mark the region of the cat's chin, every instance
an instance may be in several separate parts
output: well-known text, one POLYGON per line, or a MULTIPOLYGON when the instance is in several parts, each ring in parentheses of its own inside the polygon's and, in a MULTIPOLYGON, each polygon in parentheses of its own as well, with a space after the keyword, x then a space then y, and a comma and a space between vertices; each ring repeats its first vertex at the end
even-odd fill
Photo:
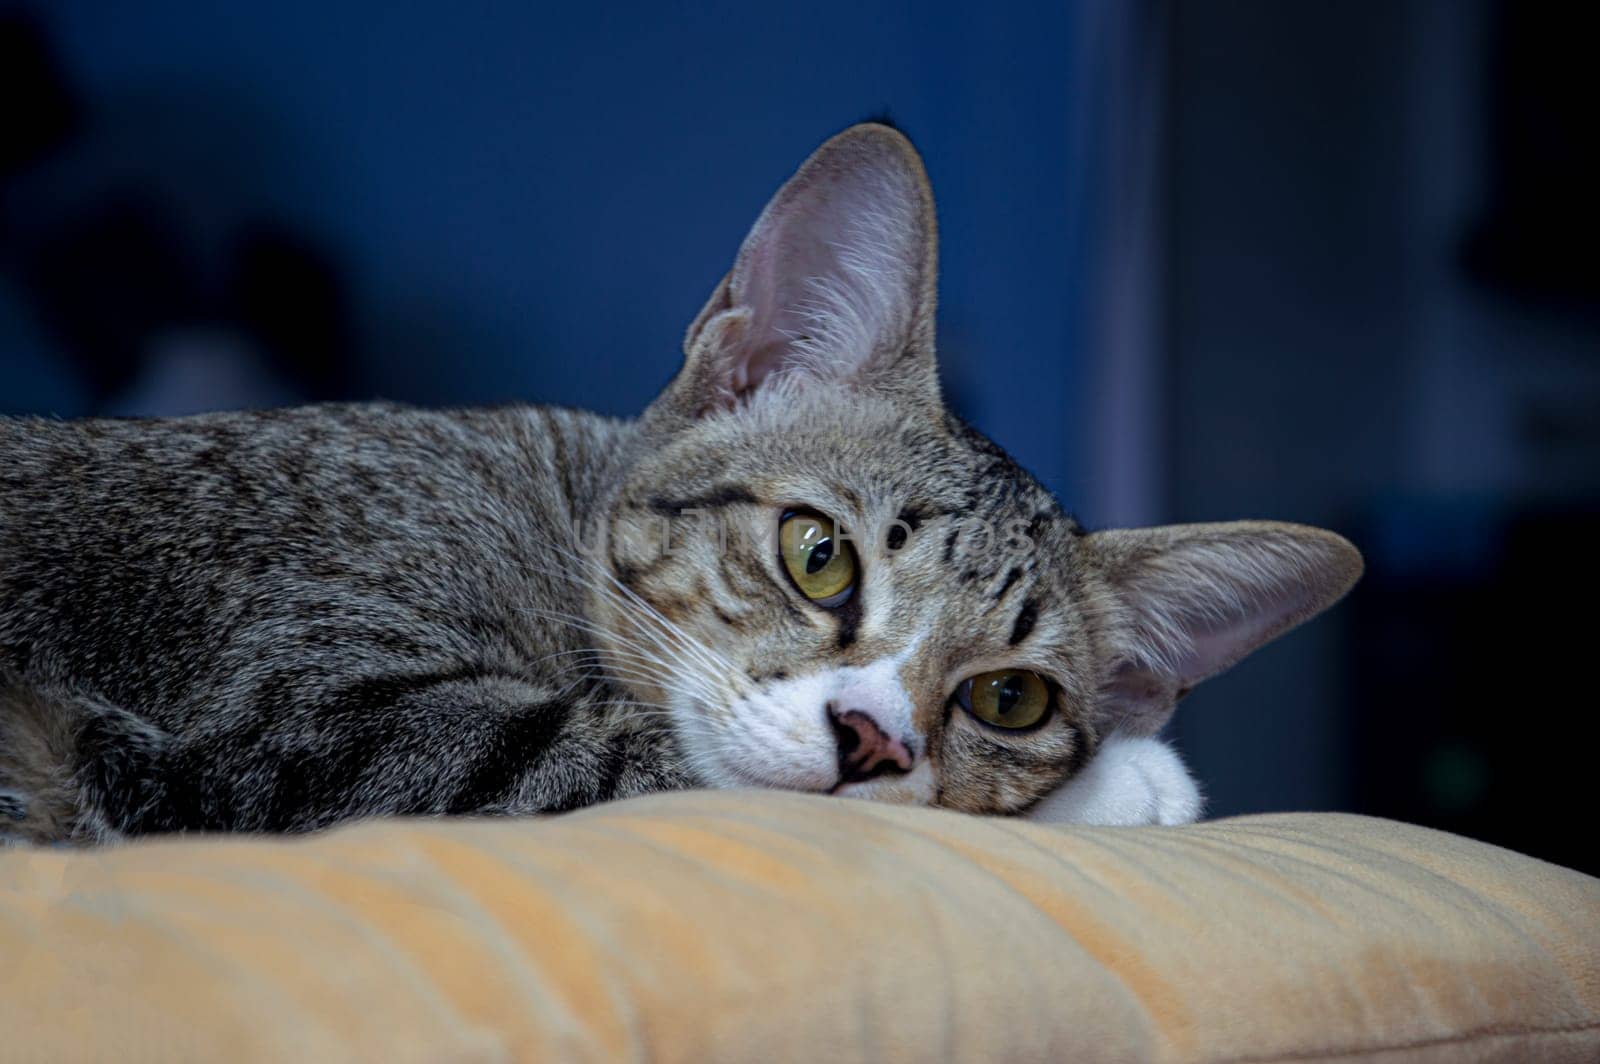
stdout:
POLYGON ((931 766, 924 760, 910 774, 881 777, 863 782, 837 784, 825 793, 835 796, 906 805, 931 805, 936 795, 936 787, 931 766))
POLYGON ((930 805, 936 792, 931 766, 924 762, 908 774, 884 777, 862 782, 841 782, 836 775, 826 779, 806 779, 799 773, 767 772, 743 766, 701 764, 701 777, 707 785, 719 789, 755 788, 805 793, 906 805, 930 805))

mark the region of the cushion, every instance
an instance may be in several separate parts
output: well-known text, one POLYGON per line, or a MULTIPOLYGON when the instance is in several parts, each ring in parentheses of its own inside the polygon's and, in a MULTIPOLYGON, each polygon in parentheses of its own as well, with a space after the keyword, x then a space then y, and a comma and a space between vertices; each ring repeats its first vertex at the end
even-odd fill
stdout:
POLYGON ((373 821, 302 839, 194 838, 84 851, 0 850, 0 1056, 7 1060, 825 1060, 1334 1060, 1600 1059, 1600 881, 1487 845, 1413 826, 1346 815, 1263 815, 1175 828, 1074 829, 779 792, 665 794, 538 820, 373 821))

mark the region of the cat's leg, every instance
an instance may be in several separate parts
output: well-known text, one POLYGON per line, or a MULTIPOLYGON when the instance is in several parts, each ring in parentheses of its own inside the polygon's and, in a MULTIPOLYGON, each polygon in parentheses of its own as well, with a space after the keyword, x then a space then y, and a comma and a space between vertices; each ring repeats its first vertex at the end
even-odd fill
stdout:
POLYGON ((630 725, 602 691, 580 691, 492 675, 429 678, 410 675, 367 680, 291 704, 273 704, 229 722, 225 730, 185 736, 168 759, 165 806, 137 827, 142 831, 185 829, 280 831, 312 830, 347 819, 375 815, 512 814, 567 810, 632 794, 683 786, 669 739, 660 731, 630 725))
POLYGON ((1026 818, 1043 822, 1109 826, 1170 825, 1191 823, 1199 818, 1203 803, 1198 787, 1173 747, 1150 737, 1127 737, 1114 734, 1105 739, 1093 758, 1061 787, 1044 798, 1025 814, 1026 818))
POLYGON ((118 823, 138 816, 142 809, 159 800, 158 767, 171 737, 135 715, 97 698, 69 691, 37 689, 14 678, 0 676, 0 837, 33 842, 105 842, 119 837, 118 823))
POLYGON ((686 786, 670 736, 662 728, 634 726, 601 691, 577 692, 501 677, 435 678, 408 676, 367 680, 316 695, 314 677, 271 683, 245 706, 219 707, 184 734, 161 733, 130 713, 91 698, 42 693, 18 684, 0 685, 0 835, 34 841, 103 842, 125 835, 194 830, 303 831, 367 815, 527 813, 568 809, 640 793, 686 786), (291 702, 269 693, 275 689, 301 692, 291 702))

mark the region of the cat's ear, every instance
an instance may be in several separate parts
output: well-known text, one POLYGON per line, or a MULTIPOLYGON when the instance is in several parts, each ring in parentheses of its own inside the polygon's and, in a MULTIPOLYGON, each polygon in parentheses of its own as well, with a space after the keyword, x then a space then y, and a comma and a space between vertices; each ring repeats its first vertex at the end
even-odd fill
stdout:
POLYGON ((936 231, 932 196, 921 160, 908 140, 891 127, 870 123, 853 126, 823 144, 769 202, 744 241, 732 269, 690 327, 685 340, 686 368, 680 384, 693 390, 701 410, 726 408, 782 375, 800 381, 876 383, 904 390, 937 388, 933 343, 936 272, 936 231))
POLYGON ((1364 569, 1361 555, 1346 539, 1325 530, 1290 524, 1248 521, 1105 531, 1089 536, 1089 545, 1108 586, 1117 661, 1102 695, 1106 729, 1137 735, 1155 733, 1170 716, 1177 700, 1196 684, 1230 667, 1256 648, 1332 605, 1352 587, 1364 569))

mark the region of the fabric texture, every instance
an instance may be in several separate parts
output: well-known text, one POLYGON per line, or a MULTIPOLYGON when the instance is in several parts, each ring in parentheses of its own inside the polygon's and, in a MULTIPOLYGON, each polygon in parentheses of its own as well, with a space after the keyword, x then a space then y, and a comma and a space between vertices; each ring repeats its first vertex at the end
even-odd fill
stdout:
POLYGON ((854 1060, 1600 1060, 1600 881, 1484 844, 1403 824, 1332 814, 1256 816, 1177 828, 1071 829, 794 794, 717 792, 660 795, 532 821, 374 821, 303 839, 188 838, 95 851, 0 850, 0 1060, 649 1060, 854 1060))

